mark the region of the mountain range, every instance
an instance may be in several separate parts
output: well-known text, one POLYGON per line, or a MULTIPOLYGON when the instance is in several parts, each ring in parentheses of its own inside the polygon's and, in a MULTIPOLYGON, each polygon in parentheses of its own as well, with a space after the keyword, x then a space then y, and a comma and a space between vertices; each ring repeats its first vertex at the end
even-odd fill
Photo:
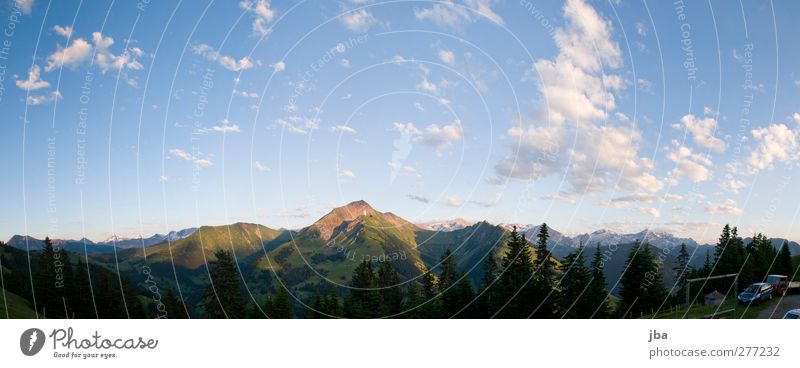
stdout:
MULTIPOLYGON (((461 219, 420 224, 414 224, 390 212, 379 212, 362 200, 334 209, 309 226, 298 230, 273 229, 257 224, 241 223, 219 226, 203 226, 145 238, 127 239, 116 237, 97 243, 86 240, 54 240, 54 244, 79 254, 87 253, 91 262, 115 272, 120 272, 141 283, 146 278, 151 278, 162 288, 174 288, 192 305, 198 300, 207 282, 207 264, 214 259, 214 252, 220 249, 232 251, 247 292, 255 296, 274 291, 279 281, 301 295, 311 295, 321 288, 347 285, 354 270, 362 260, 390 261, 404 280, 414 279, 427 270, 437 268, 441 255, 449 249, 454 253, 457 266, 469 275, 474 285, 480 282, 486 257, 492 254, 499 259, 505 251, 505 240, 514 225, 473 222, 461 219)), ((674 279, 673 269, 680 243, 686 244, 692 257, 691 264, 701 266, 707 253, 713 254, 713 245, 698 245, 693 239, 677 237, 665 232, 644 231, 631 234, 621 234, 606 230, 570 236, 549 228, 549 246, 556 261, 582 245, 588 246, 587 264, 597 245, 603 255, 608 286, 613 289, 622 272, 630 249, 636 241, 646 240, 663 255, 663 275, 668 282, 674 279)), ((7 244, 18 249, 40 250, 43 242, 32 237, 14 236, 7 244)), ((531 241, 535 241, 541 225, 515 225, 531 241)), ((800 245, 790 242, 793 254, 800 254, 800 245)), ((773 244, 781 245, 783 240, 775 240, 773 244)))

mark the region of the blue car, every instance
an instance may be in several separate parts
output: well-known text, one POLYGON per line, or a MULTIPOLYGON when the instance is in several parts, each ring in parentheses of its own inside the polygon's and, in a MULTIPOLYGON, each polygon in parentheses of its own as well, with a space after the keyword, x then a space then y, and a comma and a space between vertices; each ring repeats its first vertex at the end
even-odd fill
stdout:
POLYGON ((739 294, 737 298, 739 302, 747 304, 756 304, 762 301, 768 300, 772 299, 773 287, 768 283, 754 283, 747 287, 743 292, 739 294))

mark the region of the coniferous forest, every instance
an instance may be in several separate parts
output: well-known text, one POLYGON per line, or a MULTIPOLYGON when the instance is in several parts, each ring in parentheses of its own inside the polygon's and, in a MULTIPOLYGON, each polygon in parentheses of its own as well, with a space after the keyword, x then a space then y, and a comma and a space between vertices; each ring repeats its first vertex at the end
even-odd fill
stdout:
POLYGON ((681 243, 673 270, 676 279, 670 283, 662 277, 664 265, 658 248, 638 242, 629 248, 622 274, 617 280, 607 280, 603 271, 606 256, 599 246, 581 246, 560 258, 554 257, 548 247, 548 227, 544 224, 531 242, 514 228, 504 238, 504 244, 485 254, 478 268, 480 276, 475 283, 467 270, 459 268, 456 255, 451 249, 444 249, 436 262, 411 277, 405 276, 391 260, 360 260, 345 284, 338 285, 320 281, 311 289, 293 290, 285 278, 271 278, 269 291, 254 294, 254 288, 243 281, 240 263, 231 251, 217 250, 199 277, 204 279, 196 297, 183 297, 174 285, 157 285, 149 276, 157 270, 145 269, 148 278, 137 283, 124 273, 108 267, 83 254, 56 248, 48 237, 40 251, 25 252, 0 243, 0 262, 6 304, 13 294, 35 311, 27 317, 54 318, 293 318, 321 319, 332 318, 638 318, 669 309, 684 308, 687 298, 693 304, 702 304, 704 294, 714 291, 733 296, 751 283, 764 281, 769 274, 796 275, 797 267, 786 243, 776 249, 765 235, 757 234, 745 244, 736 227, 724 226, 713 252, 708 252, 701 267, 692 266, 686 244, 681 243), (687 294, 687 280, 738 273, 738 280, 712 280, 691 285, 687 294), (609 293, 609 281, 616 288, 609 293))

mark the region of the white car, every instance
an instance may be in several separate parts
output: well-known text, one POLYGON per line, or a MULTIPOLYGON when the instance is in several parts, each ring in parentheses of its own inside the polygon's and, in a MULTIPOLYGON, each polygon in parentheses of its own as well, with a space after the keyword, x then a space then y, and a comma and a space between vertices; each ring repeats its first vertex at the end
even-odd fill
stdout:
POLYGON ((787 312, 783 317, 783 319, 800 319, 800 309, 795 309, 787 312))

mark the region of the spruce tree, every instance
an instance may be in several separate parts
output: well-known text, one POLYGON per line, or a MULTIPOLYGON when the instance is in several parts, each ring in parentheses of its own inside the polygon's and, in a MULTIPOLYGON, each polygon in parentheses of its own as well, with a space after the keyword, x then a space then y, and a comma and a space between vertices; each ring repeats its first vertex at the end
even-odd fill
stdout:
POLYGON ((63 305, 56 286, 57 281, 56 277, 55 260, 56 255, 50 238, 46 237, 44 241, 44 245, 38 260, 38 269, 35 276, 34 291, 36 303, 38 308, 45 317, 63 317, 64 313, 63 309, 63 305))
POLYGON ((536 259, 534 264, 532 286, 533 299, 535 304, 531 316, 533 318, 551 318, 555 316, 556 308, 554 294, 554 283, 557 264, 552 258, 547 246, 549 238, 548 228, 545 222, 540 227, 537 237, 536 248, 536 259))
POLYGON ((589 318, 610 318, 611 312, 608 301, 608 293, 605 285, 606 281, 604 273, 604 264, 599 244, 595 249, 591 265, 591 278, 589 286, 586 291, 585 296, 583 299, 584 303, 591 307, 593 310, 589 318))
POLYGON ((88 268, 84 265, 86 264, 82 259, 82 257, 78 257, 74 278, 74 297, 71 304, 74 309, 76 318, 98 318, 95 309, 95 304, 89 279, 88 268))
POLYGON ((244 318, 246 315, 246 305, 245 300, 240 291, 242 286, 238 276, 237 267, 230 251, 220 249, 214 253, 216 261, 210 262, 210 277, 209 284, 203 292, 200 307, 204 313, 204 317, 212 319, 229 318, 244 318))
POLYGON ((501 265, 500 288, 502 295, 498 303, 503 306, 498 316, 502 318, 527 318, 532 310, 541 301, 532 299, 531 284, 533 276, 533 265, 530 248, 524 237, 518 234, 515 226, 507 240, 507 251, 502 259, 501 265))
POLYGON ((786 275, 791 278, 794 273, 792 269, 792 262, 791 255, 787 241, 783 241, 782 245, 778 254, 776 262, 775 271, 777 274, 786 275))
POLYGON ((586 302, 583 297, 590 284, 592 273, 585 267, 585 258, 583 254, 584 249, 581 245, 576 251, 570 253, 563 259, 562 264, 564 272, 562 276, 557 297, 561 318, 589 318, 594 314, 596 307, 586 302))
POLYGON ((187 318, 184 306, 180 300, 171 287, 167 289, 167 291, 162 301, 166 312, 166 318, 171 319, 183 319, 187 318))
POLYGON ((57 284, 58 294, 63 300, 63 304, 67 314, 67 318, 74 318, 76 314, 76 300, 77 298, 73 270, 69 255, 66 250, 63 248, 58 251, 58 259, 62 262, 61 274, 60 278, 57 274, 57 279, 60 279, 60 283, 57 284))
POLYGON ((498 274, 498 266, 495 257, 495 252, 493 248, 486 256, 483 266, 483 275, 481 281, 480 296, 477 302, 476 311, 478 318, 491 318, 497 311, 499 296, 497 284, 498 274))
POLYGON ((418 310, 419 310, 418 314, 419 318, 425 318, 430 319, 441 318, 443 313, 442 301, 439 295, 438 281, 435 275, 428 269, 424 268, 422 276, 422 281, 421 294, 422 302, 418 310))
POLYGON ((381 295, 377 289, 377 285, 375 276, 371 262, 365 260, 360 263, 353 272, 351 283, 352 288, 350 292, 351 296, 350 314, 349 318, 378 318, 386 315, 387 312, 382 300, 381 295))
POLYGON ((271 310, 268 316, 273 319, 289 319, 293 318, 293 307, 292 298, 287 289, 283 285, 279 285, 277 293, 271 304, 271 310))
POLYGON ((442 305, 442 309, 445 317, 453 317, 463 306, 460 293, 465 290, 458 290, 454 287, 458 281, 459 276, 455 261, 455 257, 452 252, 448 249, 441 257, 439 266, 441 270, 438 280, 438 286, 441 293, 442 305))
POLYGON ((402 291, 400 287, 400 280, 398 274, 390 262, 382 262, 378 269, 377 284, 383 302, 389 314, 394 315, 400 312, 402 308, 402 291))
POLYGON ((142 319, 146 317, 145 309, 137 291, 136 287, 129 277, 125 276, 121 278, 122 287, 121 285, 122 294, 124 298, 124 305, 127 312, 127 318, 134 319, 142 319))
POLYGON ((676 285, 676 295, 680 296, 685 294, 687 276, 692 273, 693 270, 689 264, 690 262, 690 255, 687 250, 686 244, 681 243, 680 248, 673 271, 675 275, 676 285))
POLYGON ((417 318, 422 318, 421 315, 420 309, 423 302, 419 284, 415 281, 411 281, 409 284, 407 294, 405 299, 403 303, 403 317, 408 319, 417 318))
POLYGON ((618 314, 623 317, 630 316, 637 317, 642 314, 655 313, 663 303, 666 297, 666 293, 660 268, 650 248, 649 244, 637 242, 632 248, 626 262, 626 268, 621 277, 621 289, 620 293, 621 301, 618 306, 618 314))

